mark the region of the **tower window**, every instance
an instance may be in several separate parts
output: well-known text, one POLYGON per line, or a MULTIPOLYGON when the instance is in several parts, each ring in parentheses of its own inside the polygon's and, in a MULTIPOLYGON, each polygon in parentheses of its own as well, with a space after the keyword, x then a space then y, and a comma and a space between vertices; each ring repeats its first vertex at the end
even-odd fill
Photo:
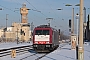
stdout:
POLYGON ((25 32, 24 35, 25 37, 25 32))

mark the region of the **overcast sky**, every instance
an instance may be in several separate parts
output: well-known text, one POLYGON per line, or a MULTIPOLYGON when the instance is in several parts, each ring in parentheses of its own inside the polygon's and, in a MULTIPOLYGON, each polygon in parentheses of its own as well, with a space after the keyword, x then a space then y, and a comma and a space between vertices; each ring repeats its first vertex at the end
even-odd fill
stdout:
MULTIPOLYGON (((53 18, 53 20, 51 22, 51 26, 55 27, 56 25, 56 28, 59 28, 64 31, 66 30, 66 32, 70 32, 68 30, 68 20, 72 18, 72 7, 76 8, 75 9, 74 12, 75 10, 75 14, 79 12, 79 7, 78 7, 74 5, 79 4, 79 0, 0 0, 0 8, 1 8, 4 10, 0 11, 0 26, 6 26, 6 14, 8 14, 8 26, 10 26, 12 22, 19 22, 21 21, 21 17, 19 9, 21 8, 23 3, 26 3, 27 8, 32 9, 29 11, 28 18, 28 23, 29 23, 33 22, 35 26, 43 24, 47 24, 49 22, 45 19, 48 18, 53 18), (71 4, 73 6, 71 7, 64 6, 67 4, 71 4), (64 9, 60 11, 56 9, 60 8, 64 9), (40 11, 42 12, 37 12, 40 11)), ((87 10, 87 14, 90 13, 90 9, 88 9, 90 5, 90 0, 84 0, 84 6, 85 6, 87 10)))

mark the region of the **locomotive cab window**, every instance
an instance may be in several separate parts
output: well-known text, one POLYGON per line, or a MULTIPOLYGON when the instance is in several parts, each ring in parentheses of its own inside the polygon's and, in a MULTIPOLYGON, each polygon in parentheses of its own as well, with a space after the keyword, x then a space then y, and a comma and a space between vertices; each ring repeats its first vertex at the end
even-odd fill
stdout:
POLYGON ((36 30, 35 35, 42 35, 42 30, 36 30))
POLYGON ((49 30, 43 30, 43 35, 49 35, 49 30))
POLYGON ((36 30, 35 35, 49 35, 49 30, 36 30))

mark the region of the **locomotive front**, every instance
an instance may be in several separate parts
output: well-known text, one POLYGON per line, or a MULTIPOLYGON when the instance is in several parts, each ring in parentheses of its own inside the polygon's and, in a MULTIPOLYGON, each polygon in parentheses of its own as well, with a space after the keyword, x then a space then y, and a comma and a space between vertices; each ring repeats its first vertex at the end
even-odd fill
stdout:
POLYGON ((42 51, 40 52, 45 51, 49 51, 54 49, 54 44, 55 46, 54 42, 53 38, 54 40, 54 35, 53 37, 54 33, 52 29, 53 28, 47 27, 37 27, 34 29, 33 42, 33 46, 34 50, 38 51, 42 51))

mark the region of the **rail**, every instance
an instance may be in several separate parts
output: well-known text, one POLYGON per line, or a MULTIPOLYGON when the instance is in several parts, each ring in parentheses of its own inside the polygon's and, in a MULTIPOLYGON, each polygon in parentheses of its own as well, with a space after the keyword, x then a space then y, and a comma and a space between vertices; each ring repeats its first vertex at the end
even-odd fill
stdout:
POLYGON ((28 52, 28 50, 32 49, 32 45, 27 45, 29 46, 25 46, 15 47, 5 49, 1 49, 0 52, 0 57, 7 56, 7 55, 11 55, 12 50, 15 50, 17 55, 18 55, 28 52))

